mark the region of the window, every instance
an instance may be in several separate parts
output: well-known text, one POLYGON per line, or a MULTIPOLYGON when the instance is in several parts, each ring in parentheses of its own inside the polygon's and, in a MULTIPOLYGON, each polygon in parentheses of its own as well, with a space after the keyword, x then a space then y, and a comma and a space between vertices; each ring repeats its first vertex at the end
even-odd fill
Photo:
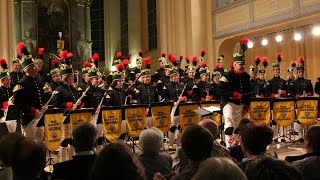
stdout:
POLYGON ((156 0, 149 0, 147 1, 148 11, 148 34, 149 50, 152 50, 157 49, 157 21, 156 4, 156 0))
POLYGON ((122 54, 128 54, 129 52, 128 32, 128 0, 120 0, 120 27, 121 45, 121 50, 122 54))
POLYGON ((93 44, 92 45, 92 52, 95 53, 95 52, 99 53, 101 62, 102 61, 104 61, 105 54, 104 35, 104 0, 93 0, 91 6, 90 10, 91 24, 91 39, 93 44))

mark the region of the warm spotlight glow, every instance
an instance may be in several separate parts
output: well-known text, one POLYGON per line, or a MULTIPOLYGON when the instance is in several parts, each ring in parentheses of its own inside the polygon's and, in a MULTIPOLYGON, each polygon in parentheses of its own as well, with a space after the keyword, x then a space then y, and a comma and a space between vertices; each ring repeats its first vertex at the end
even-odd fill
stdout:
POLYGON ((320 27, 319 26, 315 26, 312 31, 313 35, 318 36, 320 36, 320 27))
POLYGON ((268 44, 268 40, 267 39, 263 39, 261 42, 261 43, 263 46, 267 46, 268 44))
POLYGON ((282 35, 277 35, 275 39, 276 41, 276 42, 280 43, 283 39, 282 35))
POLYGON ((294 40, 296 41, 300 41, 302 37, 300 33, 295 33, 294 36, 294 40))
POLYGON ((249 41, 247 45, 249 49, 250 48, 253 48, 253 44, 254 45, 252 41, 249 41))

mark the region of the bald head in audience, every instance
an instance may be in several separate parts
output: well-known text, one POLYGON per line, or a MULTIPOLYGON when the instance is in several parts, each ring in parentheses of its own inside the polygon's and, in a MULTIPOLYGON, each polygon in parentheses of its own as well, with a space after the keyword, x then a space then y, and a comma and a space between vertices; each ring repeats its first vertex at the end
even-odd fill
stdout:
POLYGON ((219 133, 219 129, 217 123, 210 119, 206 119, 202 120, 197 124, 207 129, 212 135, 214 139, 214 140, 218 137, 219 133))

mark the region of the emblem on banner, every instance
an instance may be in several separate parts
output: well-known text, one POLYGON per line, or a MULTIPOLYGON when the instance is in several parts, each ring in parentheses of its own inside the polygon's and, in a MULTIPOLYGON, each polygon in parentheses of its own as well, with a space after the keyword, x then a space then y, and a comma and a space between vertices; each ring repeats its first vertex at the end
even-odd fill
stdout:
POLYGON ((112 124, 109 125, 109 130, 111 134, 115 133, 115 129, 116 129, 114 125, 112 124))
POLYGON ((260 111, 258 114, 258 118, 261 119, 263 115, 262 114, 260 111))
POLYGON ((162 119, 159 119, 160 126, 163 127, 165 124, 165 119, 161 118, 162 119))
POLYGON ((287 116, 287 115, 284 111, 282 114, 281 112, 281 117, 284 118, 288 117, 287 116))
POLYGON ((58 138, 56 137, 58 136, 56 131, 53 131, 52 133, 52 137, 54 138, 58 138))
POLYGON ((139 122, 138 121, 134 121, 136 122, 133 122, 134 129, 137 130, 139 126, 139 122))
POLYGON ((189 117, 188 116, 187 121, 189 125, 192 124, 192 119, 193 118, 189 117))
POLYGON ((306 117, 310 117, 311 115, 312 114, 308 111, 304 111, 306 112, 304 113, 306 117))

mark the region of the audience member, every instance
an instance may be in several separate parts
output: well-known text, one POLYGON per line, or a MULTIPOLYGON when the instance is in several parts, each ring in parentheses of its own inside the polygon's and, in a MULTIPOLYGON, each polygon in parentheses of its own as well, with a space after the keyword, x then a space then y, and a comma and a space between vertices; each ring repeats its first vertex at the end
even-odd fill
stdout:
MULTIPOLYGON (((192 125, 194 126, 190 126, 183 131, 181 142, 182 144, 182 148, 188 159, 188 164, 181 172, 170 178, 170 179, 175 180, 190 180, 194 175, 197 171, 200 163, 211 156, 211 154, 213 143, 213 138, 209 131, 199 125, 192 125)), ((155 180, 161 180, 166 179, 160 173, 156 173, 154 177, 155 180)))
POLYGON ((115 143, 111 143, 104 147, 97 157, 95 162, 93 166, 91 178, 93 180, 121 180, 145 180, 145 172, 142 164, 140 163, 135 155, 126 144, 119 142, 115 143))
POLYGON ((298 169, 289 163, 285 161, 276 159, 270 156, 261 156, 256 158, 248 163, 245 169, 245 173, 247 176, 248 180, 303 180, 301 173, 298 169))
MULTIPOLYGON (((201 121, 200 120, 199 125, 205 128, 212 134, 213 138, 213 145, 211 153, 211 156, 217 157, 226 156, 230 156, 230 153, 228 149, 221 145, 216 142, 217 137, 218 139, 219 133, 219 128, 217 123, 212 120, 208 119, 205 119, 201 121)), ((188 164, 188 159, 182 148, 183 147, 178 147, 173 157, 173 170, 177 173, 182 171, 188 164)))
POLYGON ((14 152, 13 150, 14 155, 12 159, 12 169, 14 177, 13 179, 16 180, 28 180, 41 179, 40 176, 46 164, 46 149, 42 144, 36 143, 33 139, 23 138, 17 141, 14 147, 14 152))
MULTIPOLYGON (((229 146, 228 148, 230 152, 230 155, 231 157, 236 159, 238 161, 236 162, 241 162, 244 157, 244 154, 239 143, 240 139, 241 138, 235 138, 231 144, 230 148, 229 146)), ((241 137, 242 132, 245 130, 244 127, 250 127, 245 125, 250 124, 254 124, 254 122, 247 118, 243 118, 240 122, 238 127, 235 131, 235 134, 239 134, 239 137, 241 137)))
POLYGON ((158 172, 165 175, 170 174, 172 169, 172 157, 165 153, 159 153, 161 148, 163 147, 163 139, 164 139, 162 131, 155 127, 151 127, 142 131, 139 137, 139 144, 141 148, 141 152, 138 156, 138 159, 144 166, 146 174, 146 178, 152 180, 155 173, 158 172))
POLYGON ((307 132, 305 138, 304 145, 307 152, 308 153, 299 157, 304 159, 292 162, 292 164, 296 166, 302 173, 303 177, 305 180, 309 180, 320 179, 320 168, 319 164, 320 160, 320 126, 316 125, 318 126, 312 126, 307 132))
POLYGON ((0 141, 0 162, 2 169, 0 172, 0 179, 3 180, 11 180, 13 179, 12 164, 14 148, 15 144, 21 139, 24 139, 24 136, 20 133, 19 133, 13 132, 15 133, 11 133, 4 135, 0 141))
POLYGON ((91 124, 87 123, 82 123, 75 127, 72 132, 73 140, 73 144, 76 154, 72 160, 67 161, 59 163, 54 165, 53 172, 51 178, 53 180, 57 179, 72 180, 76 179, 79 180, 85 180, 89 179, 90 171, 96 157, 93 150, 94 150, 96 137, 97 132, 95 127, 91 124))
POLYGON ((246 157, 246 158, 242 159, 244 160, 238 164, 241 169, 244 170, 247 164, 248 163, 256 158, 260 156, 265 156, 266 154, 266 149, 269 144, 272 143, 273 133, 272 129, 266 125, 264 124, 249 124, 244 127, 244 129, 241 133, 241 138, 240 142, 241 148, 244 153, 246 157))
POLYGON ((226 180, 247 180, 246 176, 243 172, 234 162, 229 159, 225 158, 209 158, 200 164, 199 168, 197 172, 192 179, 193 180, 212 180, 217 179, 217 180, 221 179, 226 180))

